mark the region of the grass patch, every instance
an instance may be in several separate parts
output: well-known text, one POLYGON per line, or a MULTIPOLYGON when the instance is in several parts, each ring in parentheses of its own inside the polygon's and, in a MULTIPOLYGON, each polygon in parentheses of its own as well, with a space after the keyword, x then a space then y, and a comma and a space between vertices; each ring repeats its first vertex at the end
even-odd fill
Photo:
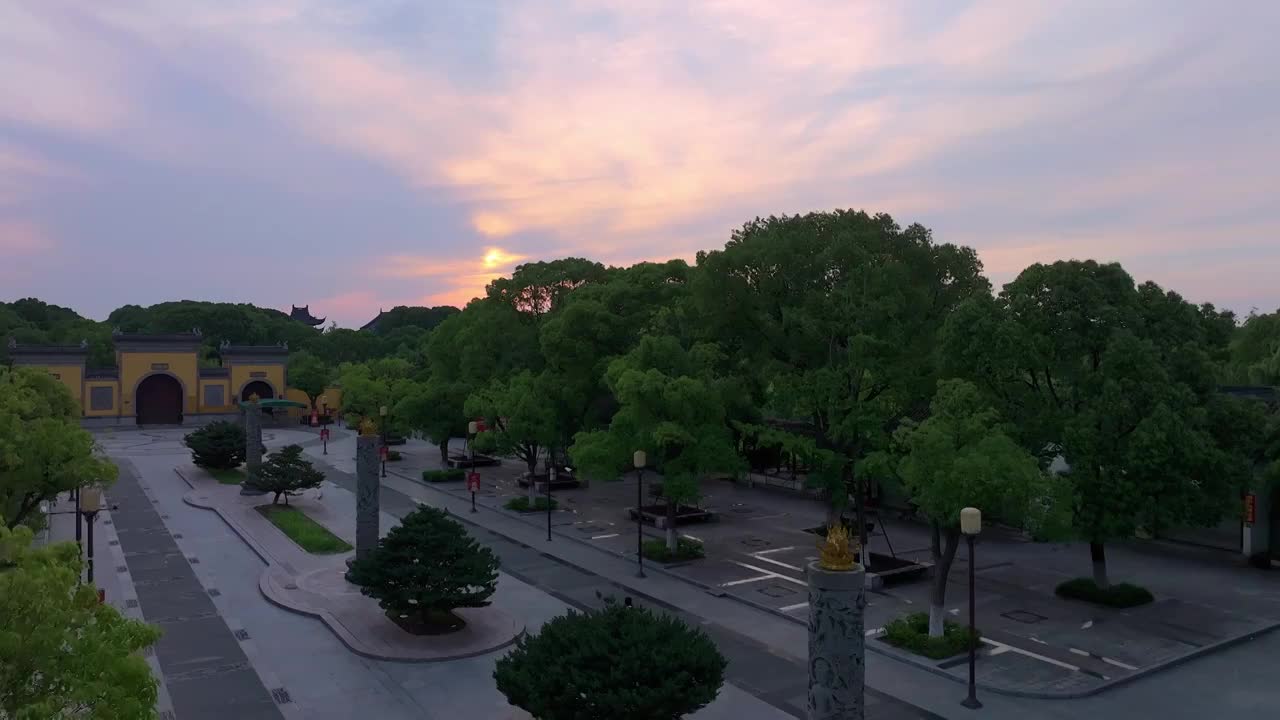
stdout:
POLYGON ((676 552, 670 552, 664 539, 654 539, 645 541, 642 546, 642 551, 644 558, 665 563, 704 558, 705 554, 701 543, 684 538, 678 538, 676 552))
MULTIPOLYGON (((548 498, 541 496, 537 497, 532 507, 531 507, 527 496, 518 496, 509 500, 504 504, 507 509, 519 512, 546 512, 548 508, 548 498)), ((550 506, 553 511, 557 508, 558 503, 554 498, 550 500, 550 506)))
POLYGON ((883 640, 890 644, 913 653, 937 660, 945 659, 967 652, 971 645, 975 646, 980 642, 981 632, 977 631, 971 636, 967 627, 951 621, 944 621, 944 632, 941 637, 933 638, 928 635, 929 617, 927 613, 912 613, 891 621, 885 626, 883 640))
POLYGON ((276 505, 262 505, 254 508, 307 552, 318 554, 335 554, 350 551, 353 547, 307 516, 301 511, 292 507, 276 505))
POLYGON ((205 468, 220 484, 236 485, 240 484, 246 478, 243 470, 239 468, 205 468))
POLYGON ((451 468, 453 469, 433 470, 424 470, 422 473, 422 478, 424 482, 434 483, 438 482, 461 481, 465 479, 466 471, 460 468, 451 468))
POLYGON ((1055 592, 1061 597, 1079 600, 1115 608, 1130 608, 1149 603, 1155 599, 1146 588, 1127 583, 1116 584, 1104 589, 1097 586, 1092 578, 1076 578, 1057 585, 1055 592))

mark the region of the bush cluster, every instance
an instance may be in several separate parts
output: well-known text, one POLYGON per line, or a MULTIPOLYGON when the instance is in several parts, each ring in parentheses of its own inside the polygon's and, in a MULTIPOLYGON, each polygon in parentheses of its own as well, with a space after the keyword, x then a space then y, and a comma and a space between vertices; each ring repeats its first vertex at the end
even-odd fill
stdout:
POLYGON ((668 548, 665 541, 661 539, 656 539, 645 541, 642 546, 642 551, 645 558, 659 562, 673 562, 703 558, 705 554, 701 543, 684 538, 678 538, 676 552, 671 552, 668 548))
POLYGON ((1155 598, 1146 588, 1127 583, 1114 584, 1106 588, 1100 588, 1092 578, 1076 578, 1059 584, 1054 592, 1061 597, 1079 600, 1121 609, 1134 607, 1152 602, 1155 598))
POLYGON ((458 468, 453 469, 433 470, 423 470, 422 475, 423 481, 433 483, 439 482, 460 481, 465 480, 466 474, 465 470, 458 468))
POLYGON ((971 645, 975 646, 980 642, 981 634, 978 630, 970 635, 968 628, 950 621, 944 621, 944 631, 941 637, 930 637, 928 632, 929 618, 928 613, 912 613, 896 619, 886 625, 883 640, 891 645, 937 660, 945 659, 968 651, 971 645))
POLYGON ((214 421, 184 436, 184 444, 191 449, 194 464, 203 468, 224 470, 236 468, 245 461, 245 431, 242 425, 226 421, 214 421))
MULTIPOLYGON (((507 509, 519 512, 546 512, 548 508, 548 498, 539 495, 531 507, 527 496, 521 495, 508 500, 504 505, 507 509)), ((558 507, 558 503, 554 498, 550 500, 550 508, 554 510, 558 507)))

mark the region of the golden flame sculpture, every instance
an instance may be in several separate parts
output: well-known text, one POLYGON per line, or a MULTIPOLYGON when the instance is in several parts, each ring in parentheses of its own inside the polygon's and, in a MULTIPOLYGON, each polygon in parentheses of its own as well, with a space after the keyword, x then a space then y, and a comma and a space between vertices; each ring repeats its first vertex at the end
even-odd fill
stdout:
POLYGON ((819 563, 822 568, 828 570, 843 571, 852 570, 856 564, 854 559, 857 552, 857 538, 852 539, 843 524, 837 522, 828 527, 825 541, 819 545, 820 553, 819 563))
POLYGON ((363 436, 377 435, 377 425, 369 418, 363 418, 358 426, 359 434, 363 436))
POLYGON ((248 400, 251 402, 256 403, 260 400, 260 396, 256 393, 250 393, 248 400))

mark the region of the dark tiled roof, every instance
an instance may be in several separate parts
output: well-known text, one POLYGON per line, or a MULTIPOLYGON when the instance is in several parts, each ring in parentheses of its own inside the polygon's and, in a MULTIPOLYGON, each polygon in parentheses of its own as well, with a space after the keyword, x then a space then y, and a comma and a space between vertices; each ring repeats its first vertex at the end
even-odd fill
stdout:
POLYGON ((257 354, 261 355, 280 354, 288 354, 289 350, 287 345, 225 345, 219 348, 222 354, 243 355, 248 355, 257 354))
POLYGON ((199 370, 199 376, 203 378, 207 377, 212 378, 229 377, 230 373, 230 369, 225 367, 201 367, 199 370))
POLYGON ((8 349, 9 355, 47 355, 54 354, 77 355, 84 355, 88 353, 88 347, 79 345, 21 345, 11 344, 8 349))
POLYGON ((122 333, 117 331, 112 334, 113 340, 131 342, 198 342, 203 340, 202 334, 197 331, 186 333, 154 334, 148 334, 122 333))
POLYGON ((89 380, 98 379, 119 379, 119 370, 116 368, 92 368, 85 371, 85 379, 89 380))
POLYGON ((379 322, 386 313, 380 308, 378 315, 360 328, 361 331, 375 329, 379 322))
POLYGON ((309 306, 305 305, 301 307, 295 305, 291 305, 291 311, 289 317, 294 320, 313 326, 325 323, 325 318, 315 318, 309 312, 309 306))

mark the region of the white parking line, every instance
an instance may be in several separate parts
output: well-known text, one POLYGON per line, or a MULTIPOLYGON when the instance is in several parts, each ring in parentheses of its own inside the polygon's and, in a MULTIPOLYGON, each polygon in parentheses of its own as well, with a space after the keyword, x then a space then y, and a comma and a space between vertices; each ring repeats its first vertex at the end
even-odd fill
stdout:
POLYGON ((1070 670, 1075 671, 1080 671, 1079 667, 1063 662, 1016 647, 988 639, 984 637, 980 640, 996 648, 1006 648, 1010 651, 1050 664, 1070 670))
POLYGON ((771 549, 758 551, 754 553, 750 553, 755 557, 759 558, 759 556, 769 554, 786 551, 794 549, 794 546, 787 546, 785 547, 775 548, 771 549))
POLYGON ((778 609, 783 612, 788 612, 799 609, 803 608, 808 607, 808 602, 803 602, 792 605, 785 606, 778 609))
POLYGON ((761 575, 756 577, 738 580, 727 582, 722 584, 721 587, 728 587, 771 579, 775 576, 771 573, 769 574, 761 575))
POLYGON ((760 557, 755 554, 750 555, 755 560, 768 563, 803 573, 803 568, 764 557, 760 557))
POLYGON ((737 561, 731 561, 735 564, 754 571, 772 576, 778 579, 784 580, 792 583, 807 587, 807 583, 803 581, 756 566, 750 564, 737 561))
POLYGON ((619 536, 619 533, 609 533, 611 534, 606 534, 594 536, 593 535, 590 539, 594 540, 605 539, 619 536))

